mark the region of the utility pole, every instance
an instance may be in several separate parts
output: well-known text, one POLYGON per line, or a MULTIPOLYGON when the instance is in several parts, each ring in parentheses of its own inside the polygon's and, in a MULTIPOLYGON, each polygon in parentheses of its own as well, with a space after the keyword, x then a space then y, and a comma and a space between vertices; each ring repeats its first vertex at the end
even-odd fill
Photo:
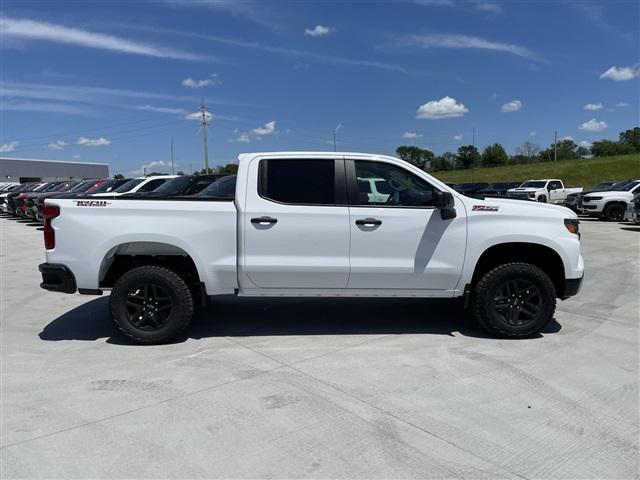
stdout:
POLYGON ((341 128, 341 124, 339 124, 334 128, 333 133, 333 151, 336 152, 336 134, 338 129, 341 128))
POLYGON ((203 138, 204 144, 203 142, 204 152, 204 165, 205 173, 209 174, 208 153, 208 144, 207 125, 206 108, 203 97, 201 97, 201 103, 200 108, 202 124, 203 134, 203 138))
POLYGON ((175 173, 174 168, 174 140, 172 136, 171 141, 170 149, 171 155, 171 160, 172 174, 174 174, 175 173))
POLYGON ((146 167, 143 167, 143 176, 147 177, 145 176, 147 176, 146 171, 146 167))
POLYGON ((554 162, 557 162, 557 131, 556 129, 554 136, 554 162))

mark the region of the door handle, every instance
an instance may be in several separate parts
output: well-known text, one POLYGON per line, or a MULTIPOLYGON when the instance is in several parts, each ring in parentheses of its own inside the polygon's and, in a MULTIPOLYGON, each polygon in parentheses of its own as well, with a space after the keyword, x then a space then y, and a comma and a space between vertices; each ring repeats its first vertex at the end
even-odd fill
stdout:
POLYGON ((364 219, 357 219, 355 222, 356 225, 369 227, 378 226, 382 224, 382 221, 374 218, 366 218, 364 219))
POLYGON ((263 217, 252 218, 251 221, 252 224, 266 225, 273 224, 277 223, 277 219, 272 217, 266 216, 261 216, 263 217))

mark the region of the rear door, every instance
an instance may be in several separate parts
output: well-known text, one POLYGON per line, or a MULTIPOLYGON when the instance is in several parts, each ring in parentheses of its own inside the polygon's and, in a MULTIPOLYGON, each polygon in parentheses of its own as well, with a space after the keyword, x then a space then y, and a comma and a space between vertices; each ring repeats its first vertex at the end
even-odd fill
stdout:
POLYGON ((256 158, 250 163, 248 171, 244 212, 241 220, 243 224, 243 271, 252 283, 261 288, 294 289, 340 289, 346 287, 349 275, 349 213, 346 201, 344 162, 341 158, 256 158))

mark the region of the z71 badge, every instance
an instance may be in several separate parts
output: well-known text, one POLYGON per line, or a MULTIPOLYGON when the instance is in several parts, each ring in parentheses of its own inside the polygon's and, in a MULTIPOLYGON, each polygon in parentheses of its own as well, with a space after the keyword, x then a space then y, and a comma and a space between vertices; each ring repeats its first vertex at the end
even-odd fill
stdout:
POLYGON ((472 207, 472 211, 489 211, 494 212, 499 210, 499 206, 476 205, 475 205, 472 207))
POLYGON ((105 207, 111 204, 111 202, 103 201, 105 200, 75 200, 77 206, 80 207, 105 207))

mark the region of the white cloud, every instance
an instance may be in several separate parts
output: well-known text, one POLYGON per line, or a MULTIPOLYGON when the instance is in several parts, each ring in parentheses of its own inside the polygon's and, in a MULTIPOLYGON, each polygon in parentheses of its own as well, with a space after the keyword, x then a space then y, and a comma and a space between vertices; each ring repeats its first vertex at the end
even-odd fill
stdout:
POLYGON ((229 142, 249 143, 251 140, 248 133, 244 132, 243 132, 239 134, 237 138, 229 140, 231 141, 229 142))
POLYGON ((561 138, 560 137, 560 141, 574 141, 574 138, 571 136, 565 136, 561 138))
POLYGON ((276 121, 270 121, 263 125, 255 128, 247 132, 241 132, 235 131, 240 134, 235 138, 228 141, 233 142, 249 143, 253 139, 261 140, 265 136, 277 134, 278 132, 276 128, 276 121))
POLYGON ((7 111, 22 111, 33 112, 56 113, 86 116, 98 116, 94 109, 85 105, 75 105, 67 103, 49 102, 17 101, 14 99, 7 99, 3 96, 7 93, 0 88, 0 95, 2 95, 2 110, 7 111))
POLYGON ((537 131, 531 131, 529 134, 529 136, 535 136, 537 135, 537 131))
POLYGON ((603 108, 603 104, 599 102, 599 103, 592 103, 586 104, 583 108, 585 109, 583 110, 594 111, 599 110, 603 108))
POLYGON ((84 137, 79 137, 76 142, 76 144, 88 147, 92 147, 105 146, 111 144, 111 141, 103 137, 92 139, 84 137))
POLYGON ((415 139, 423 137, 423 134, 419 134, 414 132, 412 132, 407 131, 402 134, 402 138, 405 139, 415 139))
POLYGON ((591 148, 592 144, 591 142, 585 141, 580 141, 578 145, 585 148, 591 148))
POLYGON ((185 110, 179 108, 161 107, 152 106, 147 104, 148 105, 144 105, 136 107, 137 110, 145 111, 149 111, 153 112, 171 114, 186 114, 185 110))
POLYGON ((183 87, 184 86, 190 88, 200 88, 212 86, 221 84, 223 82, 219 78, 218 74, 211 74, 207 78, 200 80, 195 80, 190 77, 185 78, 181 83, 183 87))
POLYGON ((397 46, 403 47, 414 46, 420 48, 476 49, 502 52, 536 60, 536 54, 528 48, 510 43, 497 42, 473 36, 454 34, 440 34, 418 35, 409 35, 401 36, 396 43, 397 46))
POLYGON ((457 134, 456 136, 455 134, 453 138, 457 141, 461 141, 463 139, 463 135, 461 134, 457 134))
POLYGON ((19 142, 17 141, 13 141, 0 145, 0 153, 2 153, 13 152, 19 144, 19 142))
POLYGON ((621 67, 612 66, 599 77, 602 79, 607 79, 615 81, 623 81, 630 80, 639 76, 640 76, 640 65, 633 65, 635 66, 621 67))
POLYGON ((446 96, 438 100, 430 101, 420 106, 416 113, 416 118, 423 119, 434 119, 460 117, 469 111, 467 107, 463 104, 459 103, 453 98, 446 96))
POLYGON ((625 108, 623 107, 628 107, 629 105, 628 103, 624 102, 619 102, 615 104, 616 107, 625 108))
POLYGON ((452 0, 414 0, 414 4, 415 3, 419 5, 429 6, 444 7, 454 7, 455 5, 454 1, 452 0))
POLYGON ((20 38, 67 44, 90 48, 114 51, 127 54, 132 54, 171 59, 198 61, 213 61, 213 58, 167 47, 139 42, 120 37, 49 23, 25 19, 17 19, 3 16, 0 20, 0 32, 4 38, 20 38))
POLYGON ((599 121, 594 118, 582 124, 577 128, 580 130, 592 132, 599 132, 607 128, 607 124, 603 121, 599 121))
MULTIPOLYGON (((197 120, 201 121, 202 120, 202 116, 201 112, 192 112, 194 113, 189 113, 185 115, 185 119, 188 120, 197 120)), ((210 121, 214 116, 213 114, 209 112, 205 112, 205 117, 207 121, 210 121)))
POLYGON ((502 14, 502 8, 500 4, 489 2, 477 1, 475 7, 477 10, 494 14, 502 14))
MULTIPOLYGON (((146 173, 157 172, 163 172, 171 173, 171 162, 165 161, 153 161, 142 165, 138 168, 124 173, 126 177, 131 177, 142 176, 146 173)), ((174 168, 178 170, 177 166, 178 164, 174 162, 174 168)))
POLYGON ((277 133, 276 128, 276 121, 270 121, 264 125, 253 129, 251 132, 252 135, 258 137, 269 135, 277 133))
POLYGON ((334 32, 335 30, 334 28, 321 25, 316 25, 314 28, 310 29, 309 28, 305 29, 304 34, 306 36, 310 36, 315 37, 327 35, 330 33, 334 32))
POLYGON ((513 100, 511 101, 506 103, 501 106, 502 113, 503 112, 516 112, 522 109, 522 102, 519 100, 513 100))
POLYGON ((60 150, 65 149, 63 148, 70 145, 70 144, 62 140, 55 140, 57 141, 53 141, 48 144, 47 148, 54 150, 60 150))

